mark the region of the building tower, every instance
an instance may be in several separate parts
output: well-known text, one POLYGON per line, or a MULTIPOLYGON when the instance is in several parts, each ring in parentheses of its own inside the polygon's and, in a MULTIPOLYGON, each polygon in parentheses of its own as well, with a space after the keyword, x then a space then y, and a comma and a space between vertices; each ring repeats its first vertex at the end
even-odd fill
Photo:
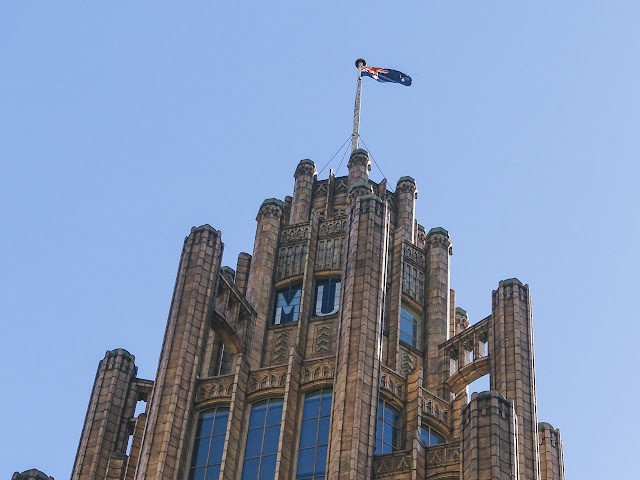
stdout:
POLYGON ((384 180, 378 184, 369 179, 370 161, 367 151, 356 149, 350 156, 347 176, 319 179, 313 161, 303 159, 295 169, 293 197, 265 200, 259 208, 253 253, 240 253, 235 270, 222 265, 222 233, 207 225, 192 229, 184 244, 155 380, 138 379, 133 355, 120 349, 108 352, 98 367, 71 480, 229 480, 483 479, 564 480, 562 449, 559 431, 537 419, 532 319, 529 287, 515 278, 501 281, 492 295, 492 312, 484 319, 471 324, 465 310, 456 306, 450 279, 451 237, 443 227, 426 229, 415 220, 416 181, 410 176, 400 177, 393 192, 384 180), (488 374, 492 390, 468 397, 468 384, 488 374), (146 412, 133 419, 137 401, 146 401, 146 412))

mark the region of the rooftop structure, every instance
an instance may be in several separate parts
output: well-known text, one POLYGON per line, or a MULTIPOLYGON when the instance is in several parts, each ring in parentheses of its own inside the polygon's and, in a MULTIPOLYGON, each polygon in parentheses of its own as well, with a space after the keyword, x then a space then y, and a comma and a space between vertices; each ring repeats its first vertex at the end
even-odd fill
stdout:
POLYGON ((368 179, 371 164, 367 151, 357 149, 350 156, 347 176, 318 180, 314 162, 303 159, 295 169, 293 197, 265 200, 259 208, 253 254, 240 253, 236 268, 222 267, 222 233, 207 225, 192 229, 184 244, 155 380, 138 379, 134 356, 122 349, 108 351, 99 365, 73 469, 72 480, 349 479, 496 479, 547 480, 564 479, 562 447, 559 431, 537 419, 532 316, 529 287, 515 278, 501 281, 492 293, 492 312, 472 325, 465 310, 455 306, 455 293, 450 287, 451 238, 445 228, 423 228, 415 219, 416 180, 402 176, 392 192, 385 179, 378 184, 368 179), (468 384, 489 374, 491 391, 468 396, 468 384), (146 401, 146 411, 135 418, 136 403, 146 401))

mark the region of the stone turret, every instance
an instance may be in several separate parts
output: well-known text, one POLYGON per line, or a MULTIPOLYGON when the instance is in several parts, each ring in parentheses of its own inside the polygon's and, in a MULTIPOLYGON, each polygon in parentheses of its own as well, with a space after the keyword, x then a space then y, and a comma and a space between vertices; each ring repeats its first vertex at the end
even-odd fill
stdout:
POLYGON ((170 480, 182 477, 186 468, 187 436, 193 415, 192 406, 195 399, 199 371, 202 363, 207 334, 218 284, 223 248, 220 232, 207 225, 192 229, 190 235, 185 239, 154 387, 150 405, 135 479, 140 480, 170 480))
POLYGON ((427 235, 426 284, 426 301, 427 323, 426 342, 425 387, 431 391, 438 392, 443 398, 447 398, 443 386, 438 384, 439 370, 439 345, 447 340, 449 335, 450 283, 450 266, 451 244, 447 230, 437 227, 430 230, 427 235))
POLYGON ((415 223, 415 201, 417 198, 417 188, 415 180, 409 176, 404 176, 398 180, 395 192, 395 196, 397 212, 396 221, 396 230, 402 230, 403 238, 408 241, 414 243, 415 241, 414 235, 415 223))
POLYGON ((299 223, 308 222, 309 218, 312 200, 313 187, 317 174, 315 163, 308 159, 304 159, 299 162, 294 175, 295 180, 293 197, 291 207, 289 222, 291 225, 299 223))
POLYGON ((490 381, 492 390, 496 390, 505 397, 513 401, 518 419, 518 428, 520 473, 524 479, 539 479, 538 421, 537 416, 531 301, 528 285, 523 285, 516 277, 499 282, 499 289, 493 292, 492 313, 492 327, 489 331, 490 359, 491 370, 490 381))
POLYGON ((489 392, 474 393, 469 404, 463 408, 462 429, 462 480, 479 480, 483 479, 500 480, 536 480, 536 477, 521 477, 518 472, 518 434, 517 421, 512 402, 507 400, 497 392, 493 390, 489 392))
POLYGON ((137 370, 134 356, 124 349, 117 349, 106 352, 104 359, 100 361, 89 403, 84 426, 75 461, 72 476, 72 480, 104 480, 112 455, 124 454, 129 436, 128 421, 135 413, 136 396, 134 382, 137 370))
POLYGON ((348 185, 350 189, 354 184, 367 181, 369 177, 368 173, 371 169, 371 163, 368 152, 362 149, 356 149, 351 153, 348 165, 348 185))
POLYGON ((282 222, 283 210, 283 202, 274 198, 263 201, 256 219, 258 223, 256 233, 253 253, 250 266, 247 288, 247 300, 256 310, 257 316, 253 331, 251 344, 248 350, 250 363, 252 368, 259 368, 264 347, 264 341, 271 311, 271 303, 277 257, 278 244, 282 222))
POLYGON ((563 449, 562 441, 559 429, 555 429, 551 424, 542 421, 538 426, 540 457, 541 480, 565 480, 564 466, 563 449))

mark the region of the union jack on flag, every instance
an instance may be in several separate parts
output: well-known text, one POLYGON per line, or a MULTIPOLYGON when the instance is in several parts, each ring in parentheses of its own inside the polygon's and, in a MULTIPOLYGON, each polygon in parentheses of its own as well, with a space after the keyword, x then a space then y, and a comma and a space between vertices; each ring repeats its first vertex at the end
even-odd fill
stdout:
POLYGON ((398 83, 406 86, 410 86, 412 81, 411 77, 399 71, 390 69, 363 66, 361 70, 361 75, 368 76, 380 82, 387 82, 398 83))

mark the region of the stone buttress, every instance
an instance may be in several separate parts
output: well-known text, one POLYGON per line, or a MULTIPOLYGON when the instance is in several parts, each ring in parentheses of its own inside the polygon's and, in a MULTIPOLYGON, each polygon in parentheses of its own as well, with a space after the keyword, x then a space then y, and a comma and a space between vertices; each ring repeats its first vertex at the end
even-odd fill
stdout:
POLYGON ((187 445, 191 439, 187 437, 191 425, 197 384, 197 376, 202 359, 208 324, 212 313, 214 297, 217 289, 223 247, 219 232, 207 225, 192 229, 184 244, 157 373, 149 410, 138 465, 135 476, 136 480, 171 480, 182 477, 185 473, 185 458, 188 454, 187 445))

